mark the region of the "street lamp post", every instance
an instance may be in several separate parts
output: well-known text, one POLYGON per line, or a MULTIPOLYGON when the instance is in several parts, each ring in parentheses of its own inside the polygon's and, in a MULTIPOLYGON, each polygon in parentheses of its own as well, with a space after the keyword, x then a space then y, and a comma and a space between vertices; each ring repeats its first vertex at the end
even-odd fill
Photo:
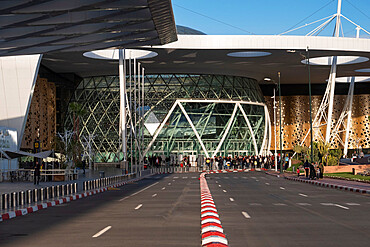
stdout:
POLYGON ((274 159, 275 171, 277 171, 277 151, 276 134, 276 102, 276 84, 275 80, 270 79, 272 78, 267 77, 263 79, 266 81, 268 81, 274 83, 273 96, 273 102, 274 120, 274 154, 274 159))
POLYGON ((278 82, 279 100, 279 112, 280 110, 279 119, 280 123, 279 123, 280 141, 280 171, 282 174, 283 170, 282 149, 282 115, 281 98, 281 85, 280 80, 281 74, 282 73, 278 72, 278 82))
POLYGON ((273 97, 274 102, 273 100, 274 119, 274 149, 275 147, 274 153, 274 157, 275 171, 277 171, 277 153, 276 136, 276 107, 277 109, 276 104, 276 85, 274 86, 273 97))
POLYGON ((310 118, 310 137, 311 155, 311 163, 313 163, 313 133, 312 116, 312 108, 311 91, 311 81, 310 64, 309 48, 308 45, 306 49, 307 59, 308 72, 309 88, 309 100, 310 118))

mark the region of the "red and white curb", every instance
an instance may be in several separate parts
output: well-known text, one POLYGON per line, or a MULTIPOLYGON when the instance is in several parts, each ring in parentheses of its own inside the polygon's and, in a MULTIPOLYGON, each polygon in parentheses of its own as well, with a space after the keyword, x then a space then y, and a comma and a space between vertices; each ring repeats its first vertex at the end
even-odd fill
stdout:
POLYGON ((284 177, 284 178, 289 180, 303 182, 303 183, 307 183, 323 187, 333 188, 347 191, 356 192, 364 194, 370 194, 370 190, 363 189, 352 187, 341 185, 332 184, 318 181, 310 180, 303 180, 298 178, 288 177, 284 177))
POLYGON ((201 236, 202 240, 201 247, 217 247, 228 246, 228 242, 223 230, 220 219, 206 180, 205 177, 206 173, 201 173, 200 178, 201 200, 201 236))
POLYGON ((146 177, 148 176, 143 177, 124 182, 112 185, 102 188, 86 192, 79 194, 69 196, 56 200, 48 202, 46 202, 36 205, 22 209, 17 210, 8 212, 0 215, 0 222, 14 218, 20 216, 26 215, 46 208, 51 207, 62 204, 79 199, 107 191, 109 187, 110 188, 120 187, 127 184, 138 181, 146 177))

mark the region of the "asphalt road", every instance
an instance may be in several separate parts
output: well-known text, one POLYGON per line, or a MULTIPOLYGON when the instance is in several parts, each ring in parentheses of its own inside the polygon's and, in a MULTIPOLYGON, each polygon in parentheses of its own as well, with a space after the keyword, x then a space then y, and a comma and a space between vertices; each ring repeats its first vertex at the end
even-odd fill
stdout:
POLYGON ((368 196, 295 182, 266 175, 260 172, 246 174, 240 173, 210 175, 207 181, 220 215, 224 230, 227 235, 230 246, 251 246, 255 247, 262 246, 286 247, 291 246, 337 246, 370 246, 370 197, 368 196))
MULTIPOLYGON (((127 185, 115 191, 110 191, 6 221, 0 223, 0 246, 69 246, 141 246, 200 246, 200 196, 198 174, 191 173, 187 174, 157 175, 131 185, 127 185)), ((207 174, 207 181, 218 210, 230 246, 368 246, 370 241, 370 197, 368 196, 290 181, 266 175, 261 172, 250 172, 246 173, 207 174)))

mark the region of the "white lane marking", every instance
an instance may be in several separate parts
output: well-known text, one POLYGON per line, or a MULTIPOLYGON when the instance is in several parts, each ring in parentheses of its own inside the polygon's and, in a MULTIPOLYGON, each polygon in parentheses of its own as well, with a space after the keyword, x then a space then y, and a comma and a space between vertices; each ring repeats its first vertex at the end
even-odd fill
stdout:
POLYGON ((344 209, 349 210, 349 208, 347 207, 342 206, 342 205, 331 203, 320 203, 321 205, 328 206, 334 206, 344 209))
POLYGON ((281 190, 285 190, 285 188, 284 187, 280 187, 281 190))
POLYGON ((333 204, 334 206, 344 209, 349 210, 349 208, 338 204, 333 204))
POLYGON ((165 187, 163 187, 162 190, 165 190, 165 187))
POLYGON ((96 238, 100 236, 113 227, 110 226, 108 226, 106 227, 91 237, 96 238))
POLYGON ((135 210, 137 210, 141 208, 142 206, 142 204, 139 204, 136 208, 135 206, 135 210))
POLYGON ((243 211, 242 214, 245 218, 251 218, 249 214, 248 213, 243 211))
POLYGON ((287 206, 287 204, 281 203, 275 203, 272 205, 279 206, 287 206))
POLYGON ((152 197, 156 197, 157 195, 158 194, 153 194, 152 197))
POLYGON ((243 179, 247 179, 247 177, 242 177, 243 179))
POLYGON ((187 179, 189 177, 183 177, 183 179, 187 179))
POLYGON ((308 197, 309 196, 301 193, 299 193, 299 195, 304 197, 308 197))
POLYGON ((297 205, 304 206, 311 206, 311 204, 307 203, 297 203, 297 205))
POLYGON ((178 177, 174 177, 174 179, 180 178, 178 177))
POLYGON ((345 203, 346 205, 353 206, 360 206, 360 204, 356 203, 345 203))
POLYGON ((171 180, 174 182, 175 182, 175 180, 171 180))
POLYGON ((214 181, 217 183, 218 183, 218 181, 214 181))
POLYGON ((254 180, 258 182, 259 180, 258 179, 254 180))
POLYGON ((217 185, 220 187, 221 187, 221 185, 217 185))
POLYGON ((270 183, 265 183, 266 185, 270 185, 270 183))
POLYGON ((159 183, 160 182, 157 182, 153 184, 149 186, 148 186, 141 190, 132 194, 129 196, 123 198, 118 201, 122 201, 138 194, 150 188, 151 187, 152 187, 159 183))
POLYGON ((168 183, 168 185, 171 185, 171 183, 168 183))
POLYGON ((233 198, 229 198, 231 202, 234 202, 235 200, 233 198))
POLYGON ((222 191, 225 193, 228 191, 224 190, 222 191))
POLYGON ((192 177, 190 178, 195 179, 197 177, 192 177))
POLYGON ((229 179, 229 177, 224 177, 225 179, 229 179))

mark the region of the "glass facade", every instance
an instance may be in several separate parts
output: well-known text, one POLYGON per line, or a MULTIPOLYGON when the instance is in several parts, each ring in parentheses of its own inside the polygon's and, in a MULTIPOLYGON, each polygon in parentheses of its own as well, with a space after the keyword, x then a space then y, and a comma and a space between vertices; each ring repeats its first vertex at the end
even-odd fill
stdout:
MULTIPOLYGON (((222 155, 251 154, 258 153, 262 150, 267 131, 266 126, 264 98, 256 80, 242 77, 215 75, 198 75, 162 74, 160 75, 146 75, 144 82, 144 103, 142 103, 142 92, 138 93, 137 79, 127 77, 127 99, 132 118, 128 118, 127 134, 128 142, 128 156, 143 153, 147 155, 156 154, 168 155, 173 154, 202 154, 207 156, 222 155), (134 135, 130 132, 132 125, 136 131, 134 135), (133 149, 135 142, 138 150, 133 149)), ((80 137, 93 136, 92 147, 95 153, 94 158, 96 162, 118 162, 123 156, 120 151, 119 128, 120 117, 119 110, 119 76, 105 76, 84 78, 77 88, 70 102, 79 102, 87 112, 82 118, 80 129, 80 137)), ((72 113, 68 113, 65 125, 67 129, 73 129, 73 118, 72 113)))

